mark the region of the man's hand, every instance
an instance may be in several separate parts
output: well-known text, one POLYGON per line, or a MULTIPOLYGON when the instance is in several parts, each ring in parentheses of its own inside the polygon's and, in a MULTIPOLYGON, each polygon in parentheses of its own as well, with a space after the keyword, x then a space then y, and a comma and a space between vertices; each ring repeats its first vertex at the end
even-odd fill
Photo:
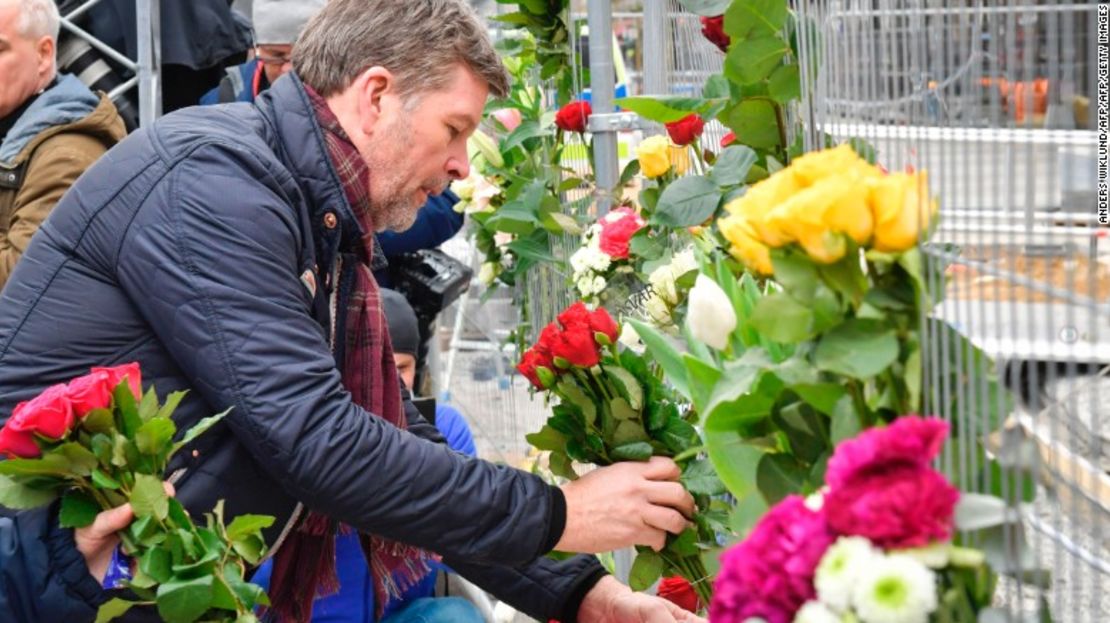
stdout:
POLYGON ((578 620, 584 623, 706 623, 704 619, 693 614, 662 598, 634 592, 611 576, 604 576, 586 595, 579 609, 578 620))
POLYGON ((672 460, 655 456, 649 462, 625 462, 598 469, 561 487, 567 502, 566 524, 562 537, 555 547, 557 551, 588 553, 610 551, 634 545, 648 546, 658 551, 664 546, 667 532, 677 534, 686 529, 695 510, 694 500, 677 481, 681 471, 672 460))
MULTIPOLYGON (((132 508, 128 503, 119 507, 98 513, 92 525, 75 530, 75 546, 85 559, 90 573, 98 582, 103 582, 111 560, 113 551, 120 541, 117 533, 128 527, 134 518, 132 508)), ((172 496, 176 493, 172 484, 166 482, 162 483, 168 496, 172 496)))
POLYGON ((75 530, 76 547, 85 559, 90 573, 98 582, 103 582, 114 549, 120 541, 117 532, 126 528, 134 518, 130 504, 125 505, 99 513, 91 526, 75 530))

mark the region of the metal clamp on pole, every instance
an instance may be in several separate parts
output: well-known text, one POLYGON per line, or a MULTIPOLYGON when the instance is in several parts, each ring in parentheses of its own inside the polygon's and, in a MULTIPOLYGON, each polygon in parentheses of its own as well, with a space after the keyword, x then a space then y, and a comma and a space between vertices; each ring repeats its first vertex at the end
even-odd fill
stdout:
POLYGON ((608 133, 641 129, 642 124, 639 116, 634 113, 628 112, 619 112, 617 113, 591 114, 588 120, 587 127, 588 131, 593 134, 608 133))

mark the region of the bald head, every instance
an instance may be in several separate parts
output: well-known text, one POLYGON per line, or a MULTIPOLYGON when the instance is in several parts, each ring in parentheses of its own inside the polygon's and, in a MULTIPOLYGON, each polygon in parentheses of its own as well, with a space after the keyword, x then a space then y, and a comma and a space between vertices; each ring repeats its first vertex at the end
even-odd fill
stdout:
POLYGON ((54 0, 0 0, 0 10, 11 7, 19 14, 15 24, 18 34, 31 39, 38 39, 42 37, 49 37, 56 42, 60 31, 60 16, 54 0))

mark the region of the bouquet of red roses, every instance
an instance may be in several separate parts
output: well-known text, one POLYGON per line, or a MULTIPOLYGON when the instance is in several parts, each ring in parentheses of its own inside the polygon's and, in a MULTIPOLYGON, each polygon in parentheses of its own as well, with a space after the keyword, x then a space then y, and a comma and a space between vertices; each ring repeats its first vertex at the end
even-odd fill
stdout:
POLYGON ((271 516, 241 515, 225 526, 221 502, 207 517, 206 527, 197 527, 178 501, 167 495, 162 482, 166 467, 173 454, 222 419, 226 413, 204 419, 175 442, 176 426, 170 417, 186 393, 172 393, 161 405, 153 388, 142 394, 139 365, 133 363, 112 368, 93 368, 91 374, 51 387, 32 400, 18 405, 0 432, 0 453, 8 457, 0 463, 0 505, 16 510, 43 506, 61 497, 59 522, 62 527, 78 528, 90 525, 100 511, 130 503, 136 519, 120 536, 124 553, 138 563, 124 585, 138 598, 137 602, 116 597, 102 605, 96 622, 113 620, 136 605, 156 606, 161 617, 171 623, 191 623, 198 620, 253 622, 255 606, 269 604, 264 590, 244 580, 247 565, 258 565, 265 547, 260 531, 274 523, 271 516))
POLYGON ((689 411, 638 353, 616 346, 620 328, 604 308, 590 310, 580 301, 559 314, 557 320, 543 329, 536 344, 525 352, 517 368, 536 388, 557 401, 543 429, 526 437, 535 448, 550 452, 549 464, 554 473, 572 480, 577 477, 571 462, 604 466, 620 461, 643 461, 655 456, 673 457, 683 469, 682 483, 695 499, 699 510, 693 527, 669 540, 662 552, 641 548, 632 569, 631 584, 637 591, 647 588, 662 575, 681 575, 692 583, 704 604, 708 604, 711 585, 700 556, 716 546, 716 533, 728 532, 724 503, 711 499, 725 490, 708 460, 697 456, 702 446, 698 432, 688 420, 689 411))

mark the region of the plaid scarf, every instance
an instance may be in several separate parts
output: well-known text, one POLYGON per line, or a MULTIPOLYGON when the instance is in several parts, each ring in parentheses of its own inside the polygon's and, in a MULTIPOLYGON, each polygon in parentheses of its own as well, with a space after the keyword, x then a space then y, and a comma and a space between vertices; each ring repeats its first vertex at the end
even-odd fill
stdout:
MULTIPOLYGON (((328 153, 362 233, 361 248, 343 256, 344 270, 354 270, 353 287, 345 303, 344 352, 341 373, 343 383, 355 403, 394 426, 405 430, 406 424, 391 344, 377 285, 369 265, 373 252, 375 228, 371 216, 368 185, 370 172, 365 162, 322 97, 306 85, 306 89, 323 132, 328 153)), ((277 551, 271 583, 272 609, 279 621, 308 622, 311 617, 313 599, 336 593, 339 588, 335 567, 335 537, 338 522, 311 511, 306 519, 277 551)), ((360 542, 373 579, 376 619, 380 619, 387 602, 398 597, 430 572, 429 562, 434 557, 421 549, 368 534, 360 534, 360 542)))

